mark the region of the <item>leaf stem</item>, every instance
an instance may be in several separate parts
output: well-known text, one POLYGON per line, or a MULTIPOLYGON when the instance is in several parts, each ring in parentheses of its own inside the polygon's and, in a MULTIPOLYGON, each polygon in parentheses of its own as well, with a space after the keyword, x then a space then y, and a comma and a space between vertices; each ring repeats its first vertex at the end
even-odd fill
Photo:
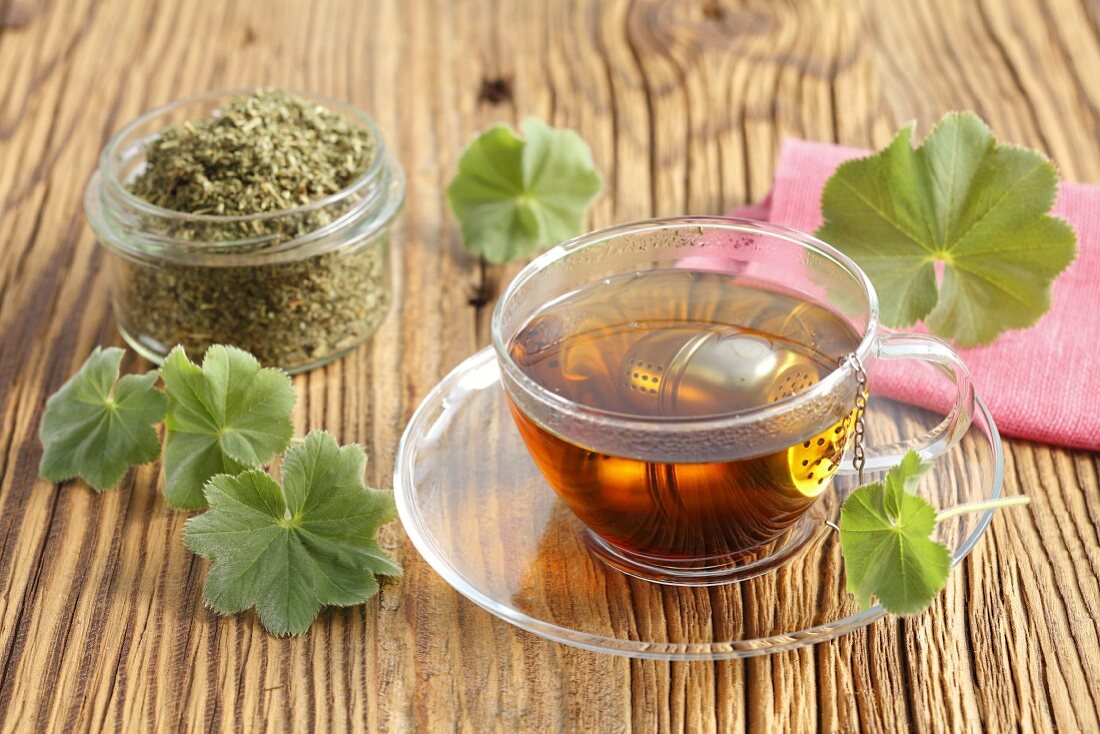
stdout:
POLYGON ((1026 505, 1031 501, 1029 496, 1015 496, 980 502, 961 504, 944 510, 938 513, 936 517, 937 523, 959 515, 987 510, 1026 505))

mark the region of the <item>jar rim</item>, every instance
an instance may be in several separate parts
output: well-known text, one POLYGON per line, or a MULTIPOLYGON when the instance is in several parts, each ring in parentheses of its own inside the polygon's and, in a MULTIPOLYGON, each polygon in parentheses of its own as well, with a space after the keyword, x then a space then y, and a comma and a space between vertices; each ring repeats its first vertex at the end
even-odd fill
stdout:
POLYGON ((248 89, 212 91, 161 105, 135 118, 112 136, 99 157, 99 164, 86 185, 84 197, 85 217, 102 245, 124 256, 144 260, 168 260, 191 265, 236 266, 297 260, 368 243, 391 224, 405 203, 406 181, 403 169, 385 143, 381 131, 369 115, 350 104, 319 95, 279 89, 324 106, 367 128, 375 143, 375 154, 367 169, 342 190, 300 206, 273 211, 239 215, 216 215, 181 212, 155 205, 128 191, 119 173, 128 162, 141 161, 147 142, 175 122, 166 119, 171 113, 202 105, 205 110, 218 109, 218 101, 250 93, 248 89), (279 224, 306 220, 318 213, 327 213, 306 231, 280 232, 279 224), (209 237, 210 231, 232 233, 229 237, 209 237))
MULTIPOLYGON (((99 167, 103 185, 128 206, 143 214, 189 222, 220 225, 267 221, 304 214, 330 206, 352 196, 377 179, 387 158, 385 142, 377 125, 368 114, 355 106, 332 97, 289 89, 273 88, 239 88, 212 91, 179 99, 160 105, 141 114, 119 129, 108 141, 99 158, 99 167), (154 204, 128 190, 120 178, 119 169, 124 143, 128 149, 133 143, 146 141, 152 136, 143 136, 137 141, 128 141, 134 132, 154 120, 186 106, 251 94, 259 89, 270 89, 284 92, 308 101, 320 104, 353 120, 367 129, 376 145, 375 154, 368 168, 358 177, 342 189, 325 197, 294 207, 251 214, 227 215, 201 214, 179 211, 154 204)), ((159 134, 169 126, 162 126, 153 134, 159 134)))

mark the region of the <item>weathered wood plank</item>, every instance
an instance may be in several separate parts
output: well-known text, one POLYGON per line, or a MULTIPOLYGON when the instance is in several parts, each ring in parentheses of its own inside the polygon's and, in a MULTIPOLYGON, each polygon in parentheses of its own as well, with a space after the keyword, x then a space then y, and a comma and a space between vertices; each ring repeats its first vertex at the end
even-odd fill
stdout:
POLYGON ((324 427, 369 448, 371 480, 387 486, 397 440, 413 408, 443 374, 486 341, 492 300, 518 267, 484 268, 463 252, 442 195, 464 142, 487 124, 533 115, 578 129, 592 145, 608 187, 591 214, 592 226, 661 214, 719 212, 767 193, 781 138, 791 135, 862 145, 880 144, 907 119, 926 131, 945 109, 974 107, 1003 137, 1047 150, 1070 179, 1099 181, 1100 11, 1089 0, 856 3, 822 0, 736 0, 523 2, 500 0, 283 3, 43 2, 0 1, 0 448, 0 729, 365 729, 379 731, 630 731, 1100 729, 1100 463, 1094 455, 1010 441, 1006 492, 1033 495, 1032 509, 1000 516, 929 616, 883 622, 830 644, 747 662, 674 664, 613 658, 557 646, 511 628, 457 596, 419 558, 396 525, 384 530, 383 541, 406 566, 406 576, 363 607, 326 612, 308 635, 291 641, 268 637, 250 615, 218 620, 201 607, 203 565, 179 543, 185 515, 168 511, 159 494, 159 466, 140 468, 118 490, 98 497, 76 482, 57 488, 37 479, 37 427, 46 396, 66 379, 96 343, 116 343, 98 248, 81 215, 81 191, 108 134, 143 109, 191 93, 219 87, 279 84, 343 97, 373 112, 407 170, 409 185, 395 312, 369 346, 336 364, 298 378, 297 430, 324 427))

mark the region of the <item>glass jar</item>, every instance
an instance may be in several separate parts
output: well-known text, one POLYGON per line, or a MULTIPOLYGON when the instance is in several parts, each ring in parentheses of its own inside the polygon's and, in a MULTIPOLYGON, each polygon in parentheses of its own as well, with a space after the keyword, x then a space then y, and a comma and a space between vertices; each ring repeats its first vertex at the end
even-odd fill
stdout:
POLYGON ((264 364, 294 372, 310 369, 339 357, 366 341, 380 325, 392 301, 389 252, 406 189, 403 169, 390 152, 372 119, 357 109, 335 100, 298 94, 368 129, 375 141, 375 155, 367 171, 341 191, 303 206, 254 214, 229 216, 185 213, 156 206, 129 192, 125 185, 145 168, 147 145, 169 126, 214 115, 231 99, 249 91, 228 91, 211 93, 171 103, 142 115, 119 131, 106 146, 84 195, 87 219, 108 253, 109 286, 119 333, 138 353, 159 364, 178 343, 196 360, 213 344, 230 344, 251 352, 264 364))

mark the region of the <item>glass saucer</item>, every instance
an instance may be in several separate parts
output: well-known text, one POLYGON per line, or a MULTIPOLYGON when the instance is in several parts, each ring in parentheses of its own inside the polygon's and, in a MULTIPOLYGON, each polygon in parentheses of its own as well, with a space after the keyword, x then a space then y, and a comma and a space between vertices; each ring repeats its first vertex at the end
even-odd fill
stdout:
MULTIPOLYGON (((585 529, 561 503, 531 461, 508 412, 493 351, 485 348, 458 366, 423 400, 406 429, 396 459, 394 486, 400 518, 413 544, 435 571, 464 596, 507 622, 546 638, 590 650, 641 658, 676 660, 706 660, 748 657, 811 645, 863 627, 886 614, 878 605, 863 612, 846 591, 836 532, 826 522, 837 518, 842 498, 858 485, 855 476, 838 474, 806 523, 808 535, 785 563, 752 578, 720 586, 669 586, 639 579, 613 568, 596 553, 585 529)), ((957 446, 939 459, 917 488, 938 508, 1000 497, 1003 478, 1003 457, 998 433, 985 406, 978 401, 973 425, 957 446)), ((869 440, 880 445, 923 432, 938 423, 942 415, 890 400, 873 398, 866 417, 869 440)), ((992 513, 966 514, 943 523, 937 532, 959 562, 986 530, 992 513)), ((880 477, 869 472, 865 482, 880 477)))

